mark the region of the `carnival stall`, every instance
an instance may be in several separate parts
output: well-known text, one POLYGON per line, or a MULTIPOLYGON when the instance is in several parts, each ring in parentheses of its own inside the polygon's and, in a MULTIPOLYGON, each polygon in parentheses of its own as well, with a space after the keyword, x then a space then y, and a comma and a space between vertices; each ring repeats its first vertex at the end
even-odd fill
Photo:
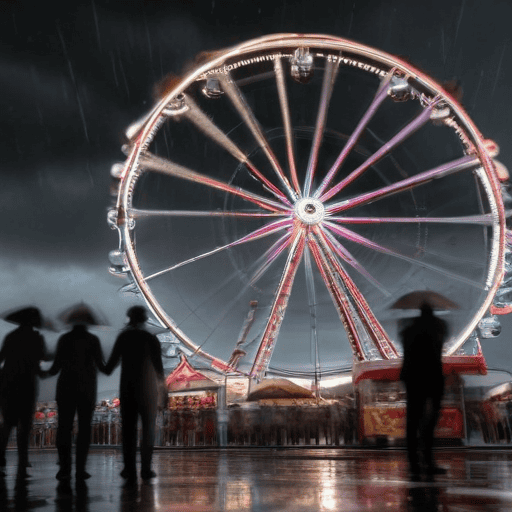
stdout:
POLYGON ((120 403, 120 399, 116 397, 110 400, 103 400, 96 405, 94 412, 92 421, 91 444, 100 445, 117 445, 121 444, 121 438, 120 403))
POLYGON ((168 392, 168 409, 164 412, 163 427, 163 434, 162 445, 167 446, 180 446, 214 445, 217 439, 217 411, 219 404, 219 394, 220 384, 192 367, 185 355, 182 354, 180 364, 165 378, 168 392))
POLYGON ((339 399, 328 400, 316 397, 314 391, 288 379, 280 378, 266 378, 261 383, 252 385, 245 402, 229 404, 228 443, 234 445, 271 446, 302 445, 332 445, 349 444, 353 431, 350 412, 346 402, 339 399))
MULTIPOLYGON (((401 360, 394 361, 374 361, 354 364, 353 379, 356 392, 359 440, 362 444, 371 443, 400 443, 405 437, 406 411, 406 399, 405 388, 400 380, 401 360)), ((447 442, 462 443, 466 438, 467 433, 463 375, 485 375, 487 371, 486 363, 480 350, 476 355, 444 356, 443 361, 443 372, 445 376, 445 391, 435 435, 437 439, 443 439, 447 442)))
POLYGON ((466 403, 466 413, 469 444, 475 446, 489 444, 510 444, 512 440, 512 377, 510 373, 502 370, 489 370, 488 375, 478 380, 465 377, 466 403))
POLYGON ((57 407, 55 402, 43 402, 37 404, 32 429, 30 440, 30 445, 36 448, 51 447, 55 446, 57 426, 58 420, 57 407))
MULTIPOLYGON (((32 427, 29 439, 29 444, 31 448, 46 448, 55 446, 58 417, 56 402, 37 402, 32 427)), ((17 434, 16 428, 9 438, 8 445, 9 448, 16 448, 17 444, 16 434, 17 434)), ((2 422, 0 415, 0 425, 2 422)))

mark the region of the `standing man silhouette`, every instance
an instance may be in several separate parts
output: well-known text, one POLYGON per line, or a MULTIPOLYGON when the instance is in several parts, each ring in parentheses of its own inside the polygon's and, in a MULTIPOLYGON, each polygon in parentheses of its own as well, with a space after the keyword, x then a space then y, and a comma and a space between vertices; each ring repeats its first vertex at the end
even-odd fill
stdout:
POLYGON ((91 423, 96 403, 97 387, 97 370, 105 371, 102 351, 99 339, 87 330, 87 324, 95 325, 93 317, 84 313, 76 317, 72 330, 60 337, 58 343, 54 363, 48 371, 48 375, 55 375, 60 372, 57 384, 56 397, 58 408, 58 426, 56 443, 58 451, 60 469, 55 477, 62 482, 67 482, 71 479, 72 439, 72 434, 75 411, 78 415, 78 434, 76 446, 76 481, 82 481, 92 476, 85 470, 91 435, 91 423))
POLYGON ((446 322, 434 316, 432 307, 427 303, 422 303, 420 317, 414 319, 413 323, 401 332, 403 347, 403 364, 400 377, 405 384, 407 397, 407 408, 406 433, 409 468, 412 479, 417 480, 421 477, 422 463, 428 475, 445 472, 442 468, 436 466, 433 459, 433 451, 434 431, 439 415, 444 388, 444 381, 441 356, 444 341, 447 336, 448 330, 446 322))
POLYGON ((42 326, 42 318, 38 308, 28 307, 6 317, 7 321, 20 324, 18 328, 7 335, 4 340, 0 355, 0 364, 4 362, 0 384, 0 404, 4 422, 0 430, 0 476, 5 476, 5 468, 6 464, 5 453, 10 433, 13 427, 17 426, 18 468, 18 479, 27 477, 29 437, 33 419, 38 391, 38 376, 41 372, 39 363, 46 358, 46 348, 44 338, 35 328, 42 326))
POLYGON ((122 428, 124 468, 120 475, 126 479, 128 484, 136 483, 137 422, 140 415, 142 424, 141 467, 141 477, 146 480, 157 476, 151 467, 154 440, 156 416, 161 396, 160 391, 164 381, 163 368, 160 345, 158 338, 143 328, 147 318, 146 308, 135 306, 128 310, 129 323, 117 338, 112 353, 106 366, 106 373, 110 374, 121 361, 120 393, 122 428))

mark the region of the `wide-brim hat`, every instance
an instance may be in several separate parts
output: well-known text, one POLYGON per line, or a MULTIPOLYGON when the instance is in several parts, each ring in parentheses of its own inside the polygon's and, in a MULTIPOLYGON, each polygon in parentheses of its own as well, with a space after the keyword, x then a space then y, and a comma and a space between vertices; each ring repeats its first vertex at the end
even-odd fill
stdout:
POLYGON ((10 323, 21 325, 25 325, 40 328, 43 326, 43 319, 42 315, 40 311, 37 307, 31 306, 21 308, 17 308, 13 310, 8 311, 0 315, 4 320, 10 323))

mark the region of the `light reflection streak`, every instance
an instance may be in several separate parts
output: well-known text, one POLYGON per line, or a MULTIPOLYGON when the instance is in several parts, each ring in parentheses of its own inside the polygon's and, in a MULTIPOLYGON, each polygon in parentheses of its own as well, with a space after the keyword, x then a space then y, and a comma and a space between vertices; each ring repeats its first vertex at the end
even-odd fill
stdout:
POLYGON ((225 491, 226 493, 226 507, 225 511, 241 512, 239 511, 252 510, 253 505, 252 500, 252 488, 253 486, 251 481, 247 479, 234 480, 227 479, 225 491))
POLYGON ((359 139, 365 128, 382 103, 388 95, 389 85, 393 75, 391 71, 381 84, 372 102, 346 143, 343 149, 333 165, 326 175, 318 188, 315 192, 314 197, 317 198, 321 196, 326 188, 329 186, 332 180, 341 167, 346 158, 353 148, 359 139))
POLYGON ((376 163, 420 128, 429 121, 432 110, 436 102, 432 102, 429 106, 424 109, 417 117, 401 130, 362 164, 345 178, 321 196, 321 201, 325 202, 362 175, 366 170, 376 163))

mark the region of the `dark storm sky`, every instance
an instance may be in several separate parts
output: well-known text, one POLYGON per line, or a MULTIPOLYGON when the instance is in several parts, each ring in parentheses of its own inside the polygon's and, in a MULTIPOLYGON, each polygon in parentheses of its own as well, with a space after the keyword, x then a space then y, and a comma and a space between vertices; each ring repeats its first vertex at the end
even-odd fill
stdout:
MULTIPOLYGON (((122 326, 127 302, 116 293, 123 283, 108 274, 107 253, 117 245, 117 235, 106 225, 105 214, 109 204, 110 166, 123 158, 120 150, 123 129, 151 107, 154 84, 168 73, 178 74, 197 53, 229 46, 257 36, 278 32, 324 33, 345 37, 410 59, 412 63, 439 81, 459 79, 464 91, 463 103, 484 136, 494 139, 501 147, 500 160, 511 169, 512 107, 510 99, 512 75, 512 46, 511 41, 512 3, 501 0, 434 0, 424 4, 402 0, 328 1, 249 1, 245 0, 183 1, 114 1, 98 0, 90 2, 0 2, 0 54, 1 162, 0 273, 3 283, 0 310, 34 302, 50 315, 79 299, 95 304, 111 318, 112 328, 99 332, 108 355, 117 330, 122 326)), ((506 319, 501 337, 485 343, 484 350, 490 365, 512 368, 511 319, 506 319)), ((117 388, 117 375, 101 380, 100 393, 117 388)), ((41 399, 51 398, 53 381, 43 384, 41 399)), ((55 346, 56 334, 46 334, 49 346, 55 346)), ((11 327, 2 321, 0 328, 2 337, 11 327)))

